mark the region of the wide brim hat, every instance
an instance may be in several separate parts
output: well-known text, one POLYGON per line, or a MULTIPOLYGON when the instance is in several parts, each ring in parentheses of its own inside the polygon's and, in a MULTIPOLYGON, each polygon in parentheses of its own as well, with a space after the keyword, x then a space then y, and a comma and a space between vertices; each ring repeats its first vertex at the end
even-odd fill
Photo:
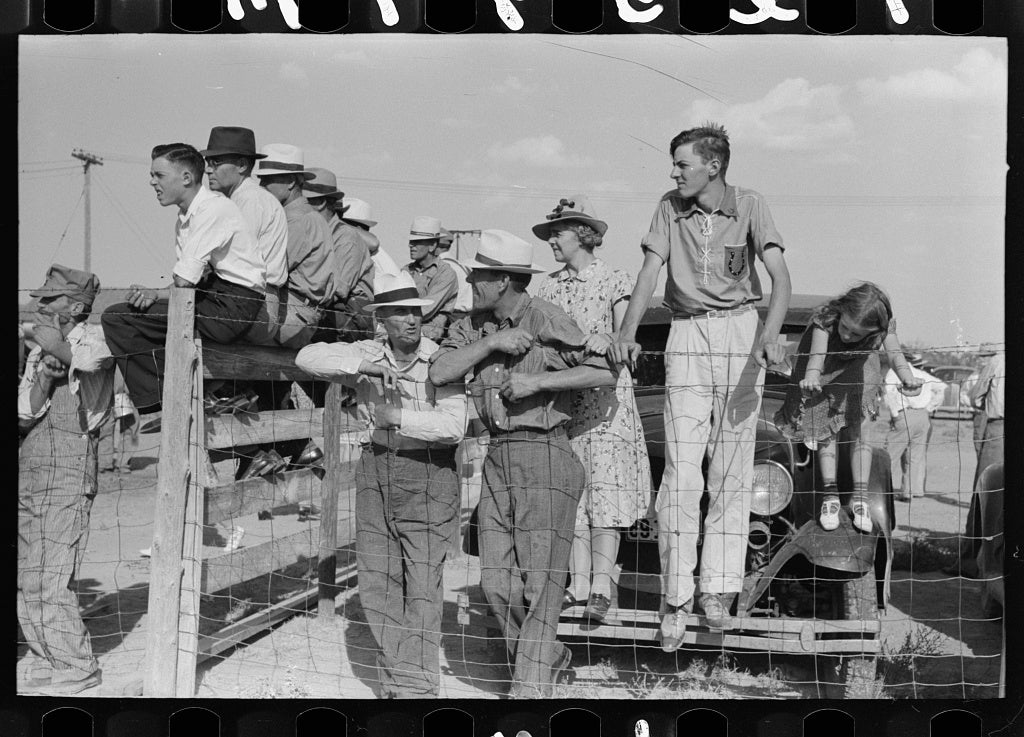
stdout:
POLYGON ((980 344, 976 355, 979 357, 995 356, 998 352, 994 343, 985 342, 980 344))
POLYGON ((439 245, 449 247, 453 244, 454 240, 454 235, 449 231, 442 226, 441 231, 439 239, 439 245))
POLYGON ((48 270, 44 284, 37 289, 30 291, 29 295, 35 298, 53 297, 65 295, 75 301, 91 306, 100 287, 99 279, 94 273, 76 269, 59 264, 53 264, 48 270))
POLYGON ((198 152, 205 157, 212 157, 231 154, 244 156, 256 159, 266 158, 266 154, 257 153, 255 145, 255 136, 252 130, 244 127, 224 126, 218 126, 211 129, 207 148, 198 152))
POLYGON ((571 221, 579 222, 590 226, 600 235, 604 235, 607 230, 607 223, 597 218, 593 208, 588 199, 585 195, 575 195, 568 197, 562 198, 552 211, 546 216, 546 220, 532 227, 533 233, 542 240, 549 240, 551 227, 556 224, 571 221))
POLYGON ((488 270, 528 274, 542 273, 547 270, 532 262, 533 248, 531 244, 509 232, 497 229, 481 230, 479 249, 473 259, 459 262, 467 268, 473 270, 488 270))
POLYGON ((382 307, 426 307, 434 304, 434 300, 422 298, 411 275, 407 271, 402 271, 397 274, 380 273, 374 280, 374 298, 372 302, 363 306, 363 311, 372 312, 382 307))
POLYGON ((366 201, 355 198, 346 197, 336 203, 336 209, 343 220, 357 222, 369 228, 378 224, 378 221, 372 219, 372 211, 370 206, 366 201))
POLYGON ((334 173, 324 168, 311 167, 305 171, 314 175, 302 185, 303 194, 308 199, 322 197, 336 199, 342 199, 345 194, 337 189, 337 179, 334 173))
POLYGON ((436 240, 440 239, 442 230, 440 219, 432 216, 416 216, 410 228, 409 241, 432 240, 436 240))
POLYGON ((306 179, 310 179, 315 176, 313 172, 307 171, 304 165, 304 157, 302 149, 290 144, 275 143, 267 145, 261 148, 262 158, 255 167, 254 174, 258 177, 276 175, 301 175, 306 179))

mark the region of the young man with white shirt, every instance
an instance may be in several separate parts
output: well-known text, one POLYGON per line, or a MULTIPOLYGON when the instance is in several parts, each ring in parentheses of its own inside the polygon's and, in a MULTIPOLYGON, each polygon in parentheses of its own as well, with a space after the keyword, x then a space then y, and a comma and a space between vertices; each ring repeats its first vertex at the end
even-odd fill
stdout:
MULTIPOLYGON (((195 288, 195 325, 202 338, 218 343, 232 343, 243 337, 250 329, 263 303, 266 284, 266 262, 238 206, 229 199, 202 186, 204 159, 194 147, 180 142, 154 147, 149 181, 161 206, 178 208, 175 230, 177 260, 173 268, 173 285, 180 288, 195 288)), ((169 299, 160 297, 157 291, 132 284, 126 302, 112 305, 104 311, 101 320, 106 341, 119 366, 132 399, 141 414, 155 413, 161 409, 164 352, 168 323, 169 299)))
POLYGON ((422 311, 431 301, 420 297, 411 276, 404 272, 397 276, 383 275, 374 282, 374 301, 362 308, 379 319, 386 333, 386 342, 368 339, 352 343, 316 343, 299 350, 295 364, 314 378, 339 382, 355 388, 363 449, 356 477, 356 543, 360 602, 379 648, 378 659, 381 698, 437 696, 439 688, 443 565, 459 515, 459 487, 455 470, 455 449, 466 427, 466 397, 462 384, 436 387, 428 379, 429 360, 439 346, 421 334, 422 311))
POLYGON ((921 392, 911 397, 901 390, 903 385, 895 370, 890 368, 884 379, 884 400, 890 412, 890 429, 887 439, 887 448, 893 463, 893 477, 901 479, 896 499, 907 502, 913 497, 925 497, 925 491, 927 446, 932 414, 943 402, 947 385, 936 377, 923 370, 923 358, 918 354, 905 354, 912 374, 924 382, 921 392))
POLYGON ((98 325, 85 323, 100 285, 96 275, 56 264, 49 269, 44 287, 30 293, 39 303, 33 338, 37 345, 28 357, 18 393, 19 430, 24 437, 19 448, 18 509, 18 568, 17 615, 29 652, 27 668, 19 674, 18 693, 59 696, 74 694, 101 683, 101 674, 80 614, 77 594, 69 588, 84 553, 92 502, 98 490, 98 450, 100 430, 111 418, 115 364, 98 325))

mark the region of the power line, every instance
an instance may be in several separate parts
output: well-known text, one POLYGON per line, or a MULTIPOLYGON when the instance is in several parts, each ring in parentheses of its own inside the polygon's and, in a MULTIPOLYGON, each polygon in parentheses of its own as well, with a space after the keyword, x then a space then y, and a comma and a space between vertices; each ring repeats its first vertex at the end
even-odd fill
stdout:
POLYGON ((85 193, 84 188, 72 211, 67 224, 58 241, 49 259, 48 263, 54 263, 54 260, 70 227, 72 221, 79 205, 81 203, 85 193))
POLYGON ((163 256, 159 253, 157 248, 150 243, 145 235, 144 231, 131 215, 130 210, 119 200, 106 182, 101 178, 96 178, 101 190, 110 202, 117 214, 138 239, 141 245, 152 255, 158 260, 162 260, 163 256))

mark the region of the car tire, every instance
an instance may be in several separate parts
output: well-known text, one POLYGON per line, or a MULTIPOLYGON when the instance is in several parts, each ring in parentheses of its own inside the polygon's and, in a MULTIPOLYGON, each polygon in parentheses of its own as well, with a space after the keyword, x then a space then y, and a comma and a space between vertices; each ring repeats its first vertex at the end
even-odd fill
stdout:
MULTIPOLYGON (((830 698, 855 699, 872 699, 881 697, 882 684, 877 680, 877 654, 863 656, 849 655, 837 656, 838 662, 834 670, 838 677, 838 683, 830 684, 829 693, 830 698)), ((877 620, 879 615, 877 604, 876 578, 873 569, 862 576, 843 582, 841 593, 840 612, 844 620, 877 620)))

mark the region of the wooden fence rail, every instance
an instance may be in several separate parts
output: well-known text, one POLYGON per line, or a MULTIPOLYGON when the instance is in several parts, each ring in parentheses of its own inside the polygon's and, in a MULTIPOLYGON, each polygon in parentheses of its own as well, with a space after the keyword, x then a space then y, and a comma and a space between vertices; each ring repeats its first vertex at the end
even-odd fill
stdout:
MULTIPOLYGON (((349 547, 354 539, 353 500, 339 506, 338 493, 352 494, 352 465, 350 456, 342 452, 341 433, 353 428, 354 417, 342 407, 342 388, 331 383, 323 409, 261 412, 235 416, 204 417, 203 379, 306 381, 311 379, 294 365, 295 351, 246 345, 202 345, 194 331, 194 289, 171 288, 162 400, 163 414, 151 564, 146 657, 142 688, 144 695, 155 697, 189 697, 194 696, 197 660, 230 645, 217 645, 217 635, 199 636, 200 592, 211 593, 304 560, 316 560, 318 577, 318 617, 334 617, 337 591, 337 551, 349 547), (319 532, 308 529, 203 561, 202 556, 202 527, 298 500, 310 500, 322 509, 319 532), (210 471, 209 450, 312 437, 324 450, 324 469, 307 468, 239 481, 221 482, 210 471)), ((224 629, 225 642, 236 643, 242 637, 239 622, 224 629)), ((255 621, 279 622, 281 613, 265 612, 250 618, 255 621)))

